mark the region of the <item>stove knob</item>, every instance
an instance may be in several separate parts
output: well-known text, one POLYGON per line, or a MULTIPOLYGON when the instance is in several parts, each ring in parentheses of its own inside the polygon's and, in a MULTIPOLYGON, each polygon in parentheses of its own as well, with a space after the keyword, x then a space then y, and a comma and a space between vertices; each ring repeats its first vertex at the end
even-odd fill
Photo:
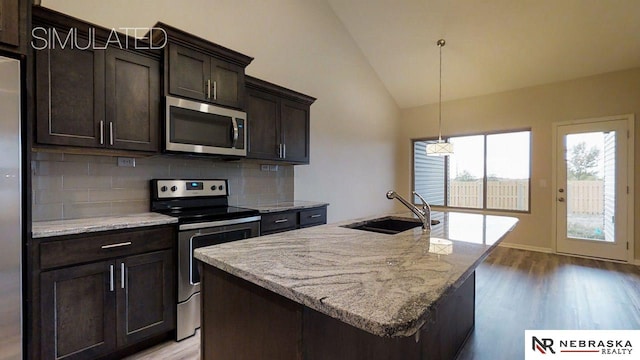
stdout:
POLYGON ((216 189, 216 187, 214 184, 213 187, 212 185, 210 189, 213 191, 217 190, 216 189))
POLYGON ((168 190, 167 186, 163 186, 160 188, 161 192, 166 192, 168 190))
POLYGON ((172 186, 171 189, 172 193, 173 192, 177 191, 177 186, 172 186))
POLYGON ((221 184, 218 188, 218 190, 222 191, 224 188, 223 184, 222 186, 221 184))

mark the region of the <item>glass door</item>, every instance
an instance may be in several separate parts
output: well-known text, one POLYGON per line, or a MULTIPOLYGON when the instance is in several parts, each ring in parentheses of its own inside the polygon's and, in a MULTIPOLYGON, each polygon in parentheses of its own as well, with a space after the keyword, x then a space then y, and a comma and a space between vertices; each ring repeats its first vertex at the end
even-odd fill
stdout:
POLYGON ((626 120, 613 120, 577 124, 561 125, 557 127, 556 206, 556 240, 557 252, 627 261, 628 257, 628 243, 630 239, 627 233, 627 207, 632 205, 628 202, 627 187, 627 165, 628 129, 626 120))

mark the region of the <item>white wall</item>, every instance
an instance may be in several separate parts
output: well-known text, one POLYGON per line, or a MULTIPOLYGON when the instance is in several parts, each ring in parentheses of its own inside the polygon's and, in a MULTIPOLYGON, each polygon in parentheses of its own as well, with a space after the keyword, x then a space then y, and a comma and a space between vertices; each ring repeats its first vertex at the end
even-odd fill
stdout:
POLYGON ((398 108, 344 27, 324 0, 218 0, 214 1, 200 0, 175 1, 167 0, 100 1, 94 0, 43 0, 41 5, 108 28, 127 27, 150 27, 161 21, 255 58, 246 73, 318 98, 311 109, 311 165, 295 167, 295 199, 330 202, 328 222, 387 212, 395 206, 384 197, 386 190, 394 188, 398 108))

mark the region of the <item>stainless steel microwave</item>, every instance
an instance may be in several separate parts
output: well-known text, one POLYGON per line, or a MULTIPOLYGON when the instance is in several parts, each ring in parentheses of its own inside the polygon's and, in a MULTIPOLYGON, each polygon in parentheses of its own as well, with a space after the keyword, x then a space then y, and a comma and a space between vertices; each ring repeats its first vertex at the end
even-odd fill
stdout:
POLYGON ((246 134, 247 117, 245 112, 234 110, 213 105, 174 97, 166 96, 165 150, 170 151, 204 154, 239 156, 246 156, 247 132, 246 134))

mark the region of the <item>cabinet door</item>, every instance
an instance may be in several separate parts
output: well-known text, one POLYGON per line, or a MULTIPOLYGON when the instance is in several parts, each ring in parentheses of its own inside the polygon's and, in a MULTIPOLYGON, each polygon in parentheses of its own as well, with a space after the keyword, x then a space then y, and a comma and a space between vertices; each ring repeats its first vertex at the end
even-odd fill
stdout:
POLYGON ((155 151, 159 150, 158 130, 160 122, 160 69, 159 62, 148 57, 115 48, 108 48, 106 56, 106 114, 105 129, 107 133, 107 147, 128 150, 155 151))
POLYGON ((211 70, 212 92, 210 101, 214 102, 220 105, 238 108, 243 108, 244 102, 244 68, 212 58, 211 61, 211 70))
POLYGON ((0 0, 0 43, 12 46, 19 46, 19 0, 0 0))
POLYGON ((284 160, 299 163, 309 163, 309 138, 310 134, 309 125, 309 111, 310 107, 305 105, 283 99, 281 103, 281 130, 282 142, 284 145, 283 154, 284 160))
POLYGON ((212 90, 210 84, 211 79, 210 76, 210 56, 175 44, 169 44, 169 92, 174 95, 187 97, 199 100, 208 101, 212 96, 212 90))
MULTIPOLYGON (((104 51, 88 49, 82 50, 56 47, 52 49, 35 50, 36 64, 36 125, 37 131, 36 142, 43 144, 66 145, 88 147, 103 147, 105 137, 103 132, 104 112, 104 51)), ((66 34, 59 30, 60 35, 66 38, 66 34)))
POLYGON ((146 338, 171 330, 175 327, 175 308, 176 304, 174 293, 173 263, 170 249, 145 254, 132 256, 117 261, 118 273, 117 300, 117 308, 118 346, 120 347, 135 343, 146 338))
POLYGON ((280 141, 278 117, 279 117, 279 101, 277 97, 257 91, 251 90, 247 90, 247 107, 248 149, 247 158, 275 160, 280 159, 280 141))
POLYGON ((65 268, 41 273, 40 277, 41 295, 41 359, 64 359, 96 358, 115 350, 116 346, 115 317, 115 295, 111 290, 116 286, 111 280, 114 273, 113 262, 100 262, 90 264, 65 268))

